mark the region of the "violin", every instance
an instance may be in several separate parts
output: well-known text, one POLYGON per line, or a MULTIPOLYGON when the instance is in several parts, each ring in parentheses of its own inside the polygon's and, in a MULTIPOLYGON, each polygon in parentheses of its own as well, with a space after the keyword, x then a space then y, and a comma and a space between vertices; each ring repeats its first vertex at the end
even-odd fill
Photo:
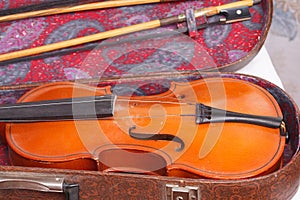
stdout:
POLYGON ((115 172, 199 178, 230 179, 237 179, 253 177, 268 173, 280 167, 286 139, 285 126, 280 108, 273 96, 266 90, 252 83, 230 78, 209 78, 188 82, 172 83, 168 91, 160 94, 145 96, 117 96, 113 94, 110 87, 95 87, 79 84, 66 82, 45 84, 30 91, 20 98, 19 103, 12 105, 1 105, 0 110, 0 121, 6 122, 5 134, 9 148, 9 157, 13 165, 54 168, 89 170, 97 170, 109 173, 115 172))

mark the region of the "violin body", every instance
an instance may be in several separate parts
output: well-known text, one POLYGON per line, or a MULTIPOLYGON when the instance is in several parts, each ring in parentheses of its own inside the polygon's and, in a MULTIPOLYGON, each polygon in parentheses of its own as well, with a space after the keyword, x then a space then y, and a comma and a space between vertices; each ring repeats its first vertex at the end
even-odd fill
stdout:
MULTIPOLYGON (((26 123, 8 123, 6 129, 6 136, 9 146, 9 156, 13 165, 72 169, 95 170, 110 172, 118 172, 185 177, 201 177, 221 179, 235 179, 252 177, 271 172, 280 167, 286 138, 281 136, 279 128, 271 128, 245 123, 227 122, 207 123, 199 124, 195 122, 196 103, 200 102, 204 104, 226 110, 255 115, 283 117, 277 102, 266 90, 253 84, 238 80, 228 79, 211 78, 192 82, 180 83, 173 83, 168 91, 161 94, 141 97, 137 96, 128 97, 118 96, 114 101, 113 116, 99 119, 54 121, 26 123), (159 139, 150 139, 149 135, 161 135, 159 139), (134 133, 142 138, 134 138, 134 133)), ((112 95, 109 87, 98 88, 70 83, 54 83, 33 89, 21 98, 20 102, 36 101, 84 96, 101 96, 112 95)), ((76 105, 72 108, 76 115, 76 105)))

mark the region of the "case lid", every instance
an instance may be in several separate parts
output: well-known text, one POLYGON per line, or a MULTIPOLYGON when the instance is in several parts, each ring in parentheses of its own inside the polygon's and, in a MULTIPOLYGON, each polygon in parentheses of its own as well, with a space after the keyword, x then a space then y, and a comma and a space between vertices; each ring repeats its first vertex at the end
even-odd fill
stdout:
MULTIPOLYGON (((118 80, 125 77, 144 77, 164 73, 169 74, 211 71, 234 71, 244 66, 255 56, 263 44, 270 26, 272 10, 272 0, 263 0, 250 8, 251 19, 246 21, 221 25, 216 25, 195 31, 193 31, 193 23, 182 23, 130 34, 80 46, 80 51, 66 53, 62 50, 40 57, 29 58, 25 61, 1 62, 1 70, 0 85, 37 84, 50 81, 73 80, 118 80), (190 34, 179 33, 182 27, 189 26, 190 34)), ((223 5, 229 1, 220 0, 218 1, 180 1, 94 10, 18 20, 10 22, 2 22, 0 26, 2 30, 0 41, 0 54, 39 46, 93 34, 139 23, 176 15, 183 13, 190 16, 189 20, 194 18, 190 8, 197 9, 205 7, 223 5)), ((18 0, 16 1, 6 1, 1 5, 4 13, 9 8, 17 8, 27 5, 34 4, 29 0, 18 0)), ((41 3, 40 7, 56 3, 60 1, 34 1, 34 3, 41 3)), ((206 21, 204 17, 195 19, 198 24, 206 21)), ((214 21, 216 16, 207 18, 208 22, 214 21)), ((66 3, 80 2, 70 0, 66 3)), ((229 16, 226 12, 224 16, 229 16)))

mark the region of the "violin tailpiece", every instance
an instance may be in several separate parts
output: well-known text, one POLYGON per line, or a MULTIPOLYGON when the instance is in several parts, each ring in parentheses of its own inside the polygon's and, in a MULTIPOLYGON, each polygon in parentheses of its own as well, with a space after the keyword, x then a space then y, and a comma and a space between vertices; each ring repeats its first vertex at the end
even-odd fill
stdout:
POLYGON ((231 122, 244 123, 257 125, 272 128, 280 128, 282 125, 282 118, 278 117, 266 116, 253 115, 229 111, 211 107, 200 103, 196 105, 196 122, 197 124, 225 122, 231 122))

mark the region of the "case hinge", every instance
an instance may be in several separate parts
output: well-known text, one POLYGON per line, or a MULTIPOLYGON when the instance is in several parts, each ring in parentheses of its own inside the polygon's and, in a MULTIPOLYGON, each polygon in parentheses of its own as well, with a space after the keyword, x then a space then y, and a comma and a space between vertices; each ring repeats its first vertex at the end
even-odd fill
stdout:
POLYGON ((177 185, 167 184, 166 187, 166 200, 200 200, 200 194, 199 187, 189 186, 181 187, 177 185))

